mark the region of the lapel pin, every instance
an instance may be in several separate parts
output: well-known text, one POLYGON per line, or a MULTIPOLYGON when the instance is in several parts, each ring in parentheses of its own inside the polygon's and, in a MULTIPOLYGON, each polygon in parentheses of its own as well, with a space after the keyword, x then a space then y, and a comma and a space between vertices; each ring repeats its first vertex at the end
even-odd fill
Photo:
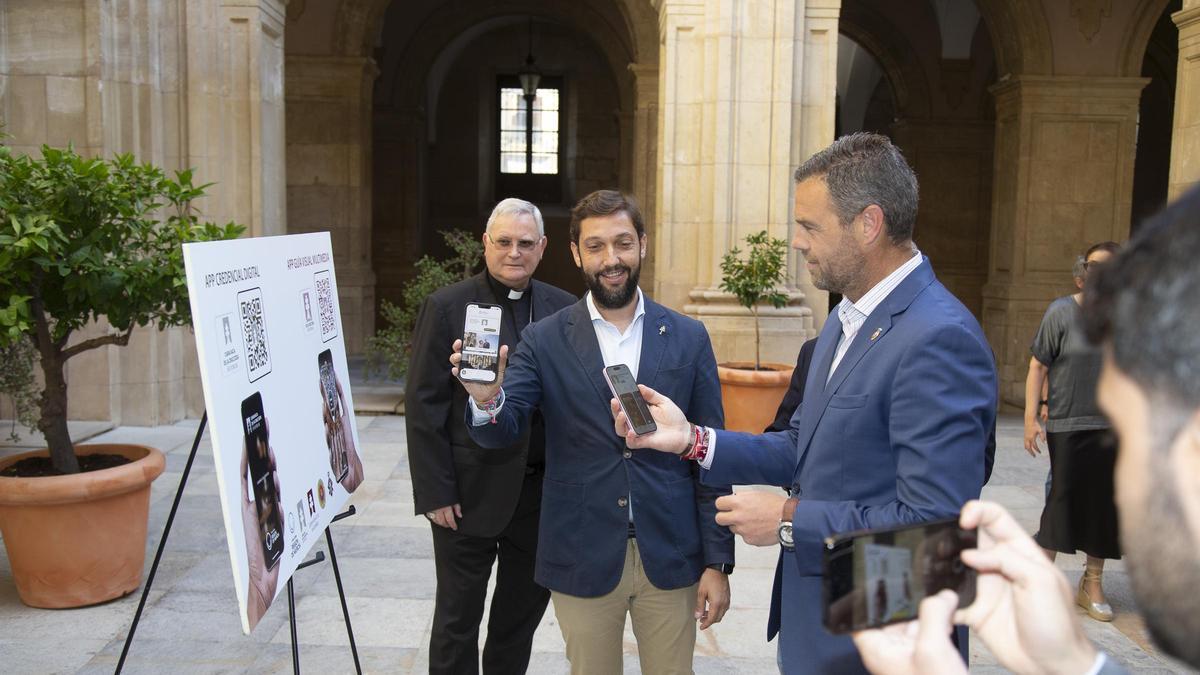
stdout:
POLYGON ((667 332, 667 327, 664 325, 660 325, 658 331, 660 335, 665 335, 667 332))
POLYGON ((870 337, 869 340, 873 342, 879 337, 882 331, 882 328, 876 328, 870 337))

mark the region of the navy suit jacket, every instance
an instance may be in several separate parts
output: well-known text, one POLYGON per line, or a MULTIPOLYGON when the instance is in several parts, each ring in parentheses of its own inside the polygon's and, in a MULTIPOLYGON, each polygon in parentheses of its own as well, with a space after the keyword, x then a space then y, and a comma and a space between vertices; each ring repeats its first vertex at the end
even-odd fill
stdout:
MULTIPOLYGON (((520 437, 534 409, 541 409, 546 425, 546 465, 535 577, 543 587, 576 596, 593 597, 611 592, 620 580, 627 548, 629 509, 626 500, 631 500, 638 547, 647 577, 659 589, 683 588, 697 582, 707 564, 734 563, 734 535, 715 523, 715 498, 730 491, 729 487, 702 485, 696 464, 653 449, 630 450, 615 432, 610 407, 611 394, 603 376, 604 362, 584 299, 527 328, 509 360, 503 383, 505 401, 493 424, 471 425, 470 410, 465 413, 472 437, 483 447, 505 447, 520 437)), ((715 358, 704 326, 645 298, 641 352, 637 381, 671 397, 695 422, 723 427, 723 416, 715 358)))
POLYGON ((803 400, 788 430, 759 436, 719 431, 711 469, 704 478, 722 484, 788 485, 800 500, 793 519, 795 550, 781 552, 768 639, 779 629, 786 673, 864 671, 850 637, 829 635, 822 626, 822 540, 830 534, 954 517, 967 500, 978 498, 984 480, 985 452, 997 410, 997 376, 991 350, 976 320, 962 304, 937 281, 927 258, 884 299, 862 326, 827 384, 826 380, 842 327, 832 314, 818 338, 803 400))

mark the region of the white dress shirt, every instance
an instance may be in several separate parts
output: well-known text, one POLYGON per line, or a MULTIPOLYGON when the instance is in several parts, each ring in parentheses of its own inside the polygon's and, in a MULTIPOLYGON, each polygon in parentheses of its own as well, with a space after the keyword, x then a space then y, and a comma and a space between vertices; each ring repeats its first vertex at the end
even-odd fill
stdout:
POLYGON ((863 324, 870 315, 887 296, 913 271, 921 264, 923 257, 914 245, 912 257, 869 290, 856 303, 844 297, 837 307, 837 313, 842 326, 842 331, 827 378, 828 383, 863 324))
MULTIPOLYGON (((837 313, 842 326, 842 332, 826 380, 827 384, 864 323, 870 315, 896 287, 922 263, 923 257, 914 244, 912 257, 874 286, 855 303, 844 297, 837 307, 837 313)), ((708 451, 700 466, 706 469, 710 468, 715 455, 717 436, 710 429, 708 451)))

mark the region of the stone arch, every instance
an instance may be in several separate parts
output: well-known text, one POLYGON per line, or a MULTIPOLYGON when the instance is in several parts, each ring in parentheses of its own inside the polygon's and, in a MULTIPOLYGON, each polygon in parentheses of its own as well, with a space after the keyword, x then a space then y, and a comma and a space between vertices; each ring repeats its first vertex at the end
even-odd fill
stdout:
POLYGON ((1141 76, 1142 64, 1154 27, 1172 0, 1139 0, 1137 7, 1131 15, 1134 19, 1127 27, 1122 37, 1118 54, 1118 75, 1129 77, 1141 76))
POLYGON ((925 73, 918 62, 910 56, 916 52, 909 42, 884 19, 859 2, 843 6, 839 21, 838 29, 872 55, 879 63, 891 88, 897 113, 906 117, 925 118, 930 115, 930 87, 925 73))
MULTIPOLYGON (((392 79, 379 82, 375 90, 381 98, 402 106, 416 106, 427 89, 425 77, 400 80, 394 76, 403 73, 428 73, 441 54, 464 33, 477 25, 506 17, 533 16, 565 25, 588 37, 605 56, 614 75, 620 81, 626 78, 628 64, 637 62, 637 54, 630 35, 623 32, 624 26, 617 27, 589 3, 523 2, 498 4, 472 4, 472 11, 464 11, 449 5, 427 16, 422 24, 430 28, 418 30, 415 38, 397 58, 398 62, 379 64, 382 71, 393 75, 392 79)), ((622 101, 623 108, 632 102, 622 101)))
POLYGON ((1053 61, 1052 41, 1049 27, 1041 2, 1028 2, 1021 0, 974 0, 989 30, 995 48, 999 78, 1017 74, 1050 75, 1053 61))
MULTIPOLYGON (((336 18, 331 28, 333 32, 331 43, 335 54, 346 56, 365 56, 370 55, 387 9, 396 0, 340 0, 336 14, 336 18)), ((658 35, 654 28, 657 18, 646 0, 611 0, 611 4, 618 9, 622 23, 623 33, 629 37, 632 45, 632 61, 639 63, 658 63, 658 35)), ((527 13, 546 8, 542 5, 590 5, 590 2, 546 3, 527 2, 520 6, 513 6, 509 8, 512 13, 527 13)), ((446 4, 446 8, 461 15, 466 10, 476 7, 478 3, 451 2, 446 4)))

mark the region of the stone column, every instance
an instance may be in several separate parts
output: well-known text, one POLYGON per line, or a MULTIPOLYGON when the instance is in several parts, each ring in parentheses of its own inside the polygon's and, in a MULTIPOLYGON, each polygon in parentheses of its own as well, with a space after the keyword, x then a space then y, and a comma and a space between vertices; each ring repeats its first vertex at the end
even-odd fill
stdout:
POLYGON ((196 168, 199 179, 216 181, 204 206, 207 217, 220 221, 233 220, 247 226, 248 237, 286 233, 286 196, 284 183, 284 147, 283 68, 285 4, 282 0, 223 0, 219 3, 188 0, 186 74, 187 164, 196 168))
POLYGON ((374 333, 375 279, 371 261, 372 225, 371 174, 373 84, 378 71, 373 60, 362 56, 292 56, 287 57, 286 96, 290 130, 287 143, 287 197, 289 217, 288 233, 327 231, 331 233, 346 347, 350 354, 363 353, 366 338, 374 333))
MULTIPOLYGON (((659 67, 655 64, 630 63, 629 70, 634 74, 634 109, 630 126, 632 131, 631 147, 631 190, 638 200, 645 219, 651 241, 656 241, 657 223, 657 194, 656 189, 658 104, 659 92, 659 67)), ((642 278, 643 288, 655 288, 657 251, 657 246, 651 245, 649 249, 647 258, 643 266, 642 278)))
MULTIPOLYGON (((802 19, 798 13, 795 39, 793 76, 798 94, 793 101, 791 166, 793 170, 814 154, 829 145, 835 139, 838 29, 841 0, 807 0, 802 19)), ((803 258, 797 251, 789 251, 789 264, 793 285, 805 296, 805 304, 811 309, 814 329, 820 331, 828 315, 829 294, 813 285, 803 258)), ((795 229, 789 196, 789 233, 795 229)))
POLYGON ((1184 0, 1182 10, 1171 16, 1179 30, 1179 59, 1177 72, 1174 123, 1169 184, 1169 199, 1174 199, 1190 188, 1200 184, 1200 0, 1184 0))
MULTIPOLYGON (((749 234, 765 229, 774 237, 790 239, 792 215, 792 174, 805 134, 819 135, 796 118, 805 102, 816 105, 817 92, 827 92, 832 116, 837 4, 792 2, 664 1, 660 5, 661 50, 659 187, 656 294, 661 300, 699 318, 709 329, 719 361, 746 360, 754 356, 754 330, 749 311, 737 305, 733 295, 721 292, 720 258, 749 234), (809 68, 829 66, 828 88, 818 85, 806 94, 809 68), (829 51, 808 49, 808 30, 828 31, 829 51)), ((788 286, 789 305, 781 310, 762 309, 763 359, 791 363, 804 339, 814 333, 812 313, 800 288, 788 286)))
POLYGON ((1029 345, 1049 301, 1072 291, 1071 270, 1074 258, 1092 243, 1104 240, 1122 240, 1128 237, 1139 97, 1146 78, 1045 76, 1018 75, 991 87, 997 104, 991 238, 988 280, 983 289, 983 325, 999 362, 1002 403, 1011 406, 1023 407, 1025 378, 1030 357, 1029 345))

